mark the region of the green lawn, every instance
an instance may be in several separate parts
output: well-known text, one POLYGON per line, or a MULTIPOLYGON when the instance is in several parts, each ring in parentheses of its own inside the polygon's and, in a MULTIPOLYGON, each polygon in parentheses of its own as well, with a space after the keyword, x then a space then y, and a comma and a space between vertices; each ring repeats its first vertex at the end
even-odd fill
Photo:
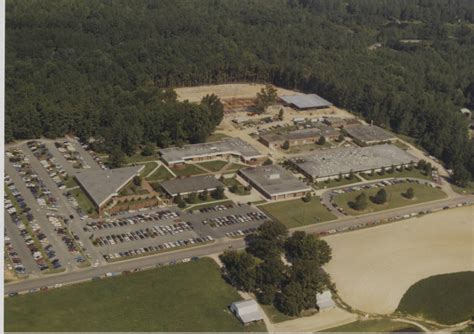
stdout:
POLYGON ((342 180, 333 180, 318 182, 315 187, 318 189, 330 188, 339 187, 359 182, 361 181, 361 179, 355 175, 354 176, 352 180, 346 179, 348 178, 343 177, 342 180))
POLYGON ((223 183, 229 188, 229 192, 231 186, 235 185, 237 186, 237 190, 235 193, 235 194, 240 195, 246 195, 250 194, 250 191, 246 190, 244 185, 241 184, 237 179, 233 177, 234 178, 224 178, 224 179, 223 183))
POLYGON ((227 308, 230 303, 242 299, 236 291, 222 279, 218 266, 211 259, 203 259, 193 262, 135 273, 130 275, 106 279, 69 286, 47 292, 24 295, 5 299, 5 331, 121 331, 162 331, 266 331, 263 324, 244 327, 227 308))
POLYGON ((166 180, 172 178, 173 176, 168 170, 166 167, 162 166, 160 166, 153 174, 146 178, 149 181, 157 181, 166 180))
POLYGON ((206 174, 208 173, 197 166, 198 165, 192 164, 185 164, 184 167, 180 168, 172 168, 172 171, 178 176, 189 176, 202 174, 206 174))
POLYGON ((369 180, 374 180, 388 178, 402 178, 406 177, 424 179, 428 180, 432 180, 431 176, 429 176, 425 174, 419 170, 415 168, 414 167, 411 171, 407 170, 401 171, 396 171, 392 173, 387 172, 386 171, 384 175, 380 175, 379 173, 375 173, 374 175, 369 176, 362 173, 361 175, 364 179, 369 180))
POLYGON ((469 319, 474 313, 474 300, 473 296, 474 286, 474 271, 431 276, 416 283, 409 288, 401 300, 397 310, 398 311, 438 322, 444 324, 455 324, 469 319))
POLYGON ((71 193, 77 201, 82 210, 87 214, 95 213, 96 211, 94 204, 92 202, 84 192, 79 188, 77 188, 70 191, 71 193))
POLYGON ((156 162, 152 161, 153 162, 148 162, 142 165, 146 166, 143 169, 140 174, 142 177, 145 177, 159 165, 156 162))
POLYGON ((214 160, 212 161, 206 161, 198 164, 198 165, 203 167, 212 172, 217 172, 221 170, 224 166, 228 164, 228 162, 226 161, 218 160, 214 160))
POLYGON ((419 328, 409 324, 401 322, 392 321, 388 319, 373 319, 371 320, 361 320, 357 321, 344 325, 324 330, 322 332, 383 332, 422 332, 419 328))
POLYGON ((465 195, 466 194, 474 194, 474 182, 469 182, 467 186, 463 188, 459 187, 455 185, 452 185, 453 190, 458 193, 461 194, 465 195))
POLYGON ((373 203, 370 199, 370 197, 375 195, 381 188, 373 188, 368 190, 351 192, 338 195, 333 200, 338 206, 343 208, 349 215, 357 215, 384 210, 436 200, 441 199, 446 197, 446 195, 442 190, 421 184, 411 183, 403 183, 384 187, 387 193, 387 202, 381 205, 373 203), (367 208, 364 210, 355 210, 349 207, 349 202, 352 202, 361 192, 365 192, 368 198, 367 200, 368 204, 367 208), (407 199, 402 195, 410 187, 414 189, 415 197, 412 199, 407 199))
POLYGON ((64 184, 66 187, 67 188, 72 188, 78 186, 78 183, 76 182, 74 177, 72 176, 68 176, 67 180, 65 180, 63 179, 64 184))
POLYGON ((306 203, 299 199, 278 202, 259 206, 265 213, 284 224, 288 227, 291 228, 318 223, 335 219, 336 217, 325 208, 320 202, 319 198, 313 198, 311 201, 306 203))
POLYGON ((144 156, 140 154, 142 153, 137 153, 131 156, 125 156, 125 163, 127 164, 131 163, 144 162, 156 160, 158 160, 158 157, 154 154, 150 156, 144 156))
POLYGON ((239 170, 240 169, 249 167, 249 166, 242 164, 232 163, 226 170, 226 172, 239 170))
POLYGON ((213 133, 207 138, 206 142, 209 142, 218 141, 222 140, 226 138, 231 138, 225 134, 221 133, 213 133))

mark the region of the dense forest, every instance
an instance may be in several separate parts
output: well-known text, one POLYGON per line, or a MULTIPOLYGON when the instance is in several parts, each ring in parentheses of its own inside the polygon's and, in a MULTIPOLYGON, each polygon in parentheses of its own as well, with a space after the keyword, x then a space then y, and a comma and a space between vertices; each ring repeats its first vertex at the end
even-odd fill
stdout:
POLYGON ((474 142, 468 138, 468 122, 458 110, 462 107, 474 108, 474 1, 470 0, 180 0, 65 0, 6 0, 6 140, 43 136, 54 137, 69 132, 85 138, 91 136, 104 138, 105 150, 119 149, 129 154, 140 144, 151 142, 163 146, 174 143, 203 141, 222 117, 222 106, 216 97, 209 97, 199 105, 177 102, 171 87, 240 81, 263 82, 319 94, 338 105, 399 133, 412 137, 433 155, 440 158, 461 176, 474 178, 474 142))

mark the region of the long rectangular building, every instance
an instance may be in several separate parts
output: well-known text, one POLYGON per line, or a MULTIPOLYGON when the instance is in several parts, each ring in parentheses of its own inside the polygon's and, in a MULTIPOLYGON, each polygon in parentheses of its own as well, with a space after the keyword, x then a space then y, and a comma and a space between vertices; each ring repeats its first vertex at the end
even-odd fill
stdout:
POLYGON ((378 171, 384 167, 387 168, 393 166, 397 167, 402 165, 406 166, 413 162, 419 161, 416 157, 393 145, 387 144, 362 147, 348 147, 332 149, 297 157, 289 160, 297 170, 307 177, 315 181, 320 181, 335 178, 341 174, 345 176, 352 172, 361 172, 373 170, 378 171))
POLYGON ((304 129, 291 131, 286 133, 276 133, 265 135, 260 136, 260 141, 265 145, 272 149, 276 149, 280 147, 287 141, 290 147, 293 146, 315 143, 319 138, 323 136, 327 139, 337 139, 340 133, 333 128, 323 124, 319 124, 314 126, 314 128, 304 129))
POLYGON ((160 150, 161 158, 167 165, 172 166, 189 162, 194 162, 218 159, 228 159, 232 157, 239 158, 242 162, 250 164, 256 164, 267 157, 259 152, 248 143, 239 138, 229 138, 220 141, 196 144, 185 145, 182 147, 172 147, 160 150))
POLYGON ((239 170, 238 174, 253 187, 261 193, 266 198, 272 200, 276 200, 290 198, 296 198, 304 196, 306 193, 311 191, 311 188, 301 181, 296 178, 289 172, 279 165, 270 165, 268 166, 261 166, 253 168, 248 168, 239 170))

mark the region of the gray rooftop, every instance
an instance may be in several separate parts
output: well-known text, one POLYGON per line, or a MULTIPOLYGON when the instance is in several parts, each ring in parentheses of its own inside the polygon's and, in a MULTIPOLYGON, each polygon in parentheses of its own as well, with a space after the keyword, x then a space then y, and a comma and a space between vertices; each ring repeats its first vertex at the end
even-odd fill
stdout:
POLYGON ((393 145, 387 144, 363 147, 348 147, 332 149, 293 158, 292 161, 301 169, 314 178, 324 177, 348 173, 352 170, 356 172, 387 167, 394 165, 407 164, 413 161, 419 161, 416 157, 393 145))
POLYGON ((78 171, 75 177, 89 195, 96 205, 99 207, 112 197, 117 195, 121 188, 133 179, 144 167, 144 165, 140 165, 138 166, 129 167, 107 170, 84 170, 78 171))
POLYGON ((255 321, 262 320, 263 318, 260 308, 258 304, 255 300, 246 300, 232 303, 232 307, 234 308, 237 313, 238 317, 243 321, 241 322, 247 323, 255 321))
POLYGON ((294 140, 324 136, 328 137, 329 136, 334 136, 340 133, 333 128, 323 124, 318 124, 313 128, 297 130, 292 131, 285 133, 273 133, 262 135, 261 138, 269 142, 281 141, 290 140, 294 140))
POLYGON ((349 136, 366 143, 373 142, 378 142, 392 140, 396 139, 396 136, 381 128, 377 126, 373 125, 358 125, 345 129, 349 136))
POLYGON ((195 192, 200 192, 204 190, 213 190, 220 186, 224 188, 224 185, 212 175, 205 175, 203 176, 198 176, 179 179, 175 179, 162 182, 161 185, 166 192, 171 196, 175 196, 179 194, 185 194, 195 192))
POLYGON ((264 166, 242 169, 239 172, 249 179, 270 196, 275 196, 281 194, 289 193, 293 192, 310 191, 311 188, 295 177, 289 172, 279 165, 270 165, 268 166, 264 166))
POLYGON ((226 154, 232 154, 241 156, 247 159, 259 158, 264 156, 248 143, 239 138, 228 138, 220 141, 196 144, 185 145, 182 147, 172 147, 160 150, 160 153, 163 159, 168 163, 181 163, 188 159, 203 156, 226 154))
POLYGON ((304 94, 300 95, 295 95, 281 96, 280 98, 285 102, 293 105, 299 109, 316 108, 327 107, 332 106, 332 103, 315 94, 304 94))

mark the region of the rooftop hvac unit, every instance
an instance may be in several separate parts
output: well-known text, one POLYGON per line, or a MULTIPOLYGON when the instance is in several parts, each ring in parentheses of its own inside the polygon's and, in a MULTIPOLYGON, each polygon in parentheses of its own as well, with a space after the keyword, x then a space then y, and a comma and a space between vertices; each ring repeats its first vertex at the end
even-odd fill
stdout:
POLYGON ((272 174, 270 174, 269 177, 270 180, 280 179, 280 174, 276 173, 272 174))

